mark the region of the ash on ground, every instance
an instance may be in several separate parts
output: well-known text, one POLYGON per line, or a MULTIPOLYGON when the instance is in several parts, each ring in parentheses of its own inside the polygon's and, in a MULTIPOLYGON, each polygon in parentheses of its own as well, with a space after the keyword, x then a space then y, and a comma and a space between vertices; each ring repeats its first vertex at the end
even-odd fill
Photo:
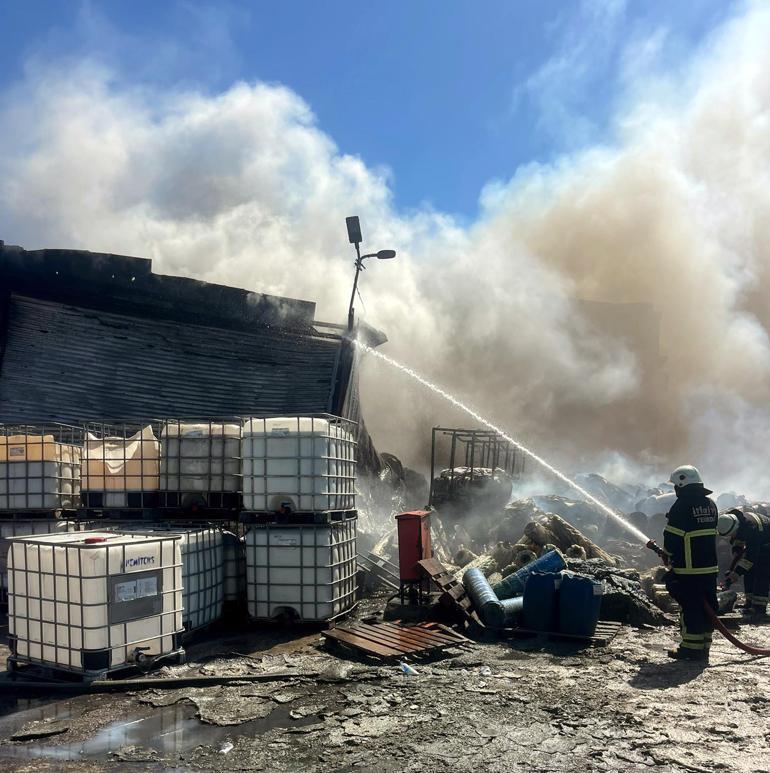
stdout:
MULTIPOLYGON (((616 527, 600 509, 557 492, 521 498, 503 507, 492 498, 488 511, 442 508, 433 514, 431 526, 436 556, 455 573, 476 565, 494 582, 555 545, 567 555, 569 569, 604 582, 602 617, 627 623, 607 647, 589 647, 540 639, 481 640, 426 661, 410 660, 414 675, 405 674, 399 663, 370 661, 351 652, 326 651, 318 628, 253 627, 251 631, 220 634, 188 647, 188 665, 164 669, 172 688, 119 695, 90 695, 65 699, 5 700, 0 725, 0 758, 3 770, 89 770, 418 771, 605 771, 658 769, 668 771, 762 771, 767 770, 770 709, 770 673, 764 660, 744 655, 717 634, 709 666, 669 661, 665 652, 675 641, 675 609, 662 591, 655 556, 616 527), (203 688, 174 688, 175 678, 187 675, 226 676, 226 684, 203 688), (254 683, 243 678, 260 673, 282 675, 277 681, 254 683)), ((421 488, 414 478, 408 486, 391 466, 368 497, 359 551, 396 557, 392 514, 424 505, 410 490, 421 488)), ((641 492, 637 498, 622 490, 626 509, 649 536, 661 539, 653 529, 665 491, 641 492)), ((380 589, 363 598, 352 619, 381 615, 391 591, 380 589)), ((759 644, 768 638, 761 626, 743 626, 740 637, 759 644)), ((612 485, 595 477, 587 482, 613 496, 612 485)))

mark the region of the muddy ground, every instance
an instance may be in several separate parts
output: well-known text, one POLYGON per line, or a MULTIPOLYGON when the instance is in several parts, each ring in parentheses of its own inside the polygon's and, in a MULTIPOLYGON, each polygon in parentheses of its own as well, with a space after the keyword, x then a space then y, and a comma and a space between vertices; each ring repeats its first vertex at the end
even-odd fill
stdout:
MULTIPOLYGON (((617 770, 768 771, 770 763, 770 660, 745 656, 717 635, 708 668, 667 660, 665 653, 675 635, 672 629, 639 630, 625 627, 607 648, 585 649, 534 640, 475 643, 452 656, 426 664, 414 663, 419 674, 407 677, 397 665, 369 664, 328 653, 319 645, 319 632, 270 630, 228 635, 189 647, 189 666, 164 669, 167 676, 189 673, 242 675, 272 671, 290 672, 293 678, 273 683, 76 697, 64 700, 3 700, 0 721, 0 769, 6 771, 117 770, 424 771, 613 771, 617 770)), ((750 641, 770 643, 770 630, 745 626, 740 635, 750 641)))

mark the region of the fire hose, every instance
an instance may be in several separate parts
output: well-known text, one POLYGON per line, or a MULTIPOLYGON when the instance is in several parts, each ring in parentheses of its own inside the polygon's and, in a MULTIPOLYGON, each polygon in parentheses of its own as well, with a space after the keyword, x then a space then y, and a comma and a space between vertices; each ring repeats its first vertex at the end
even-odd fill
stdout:
MULTIPOLYGON (((757 656, 770 656, 770 648, 762 648, 747 644, 742 642, 729 631, 716 614, 705 598, 702 601, 704 610, 716 629, 732 644, 736 647, 749 654, 757 656)), ((653 540, 648 540, 646 546, 658 555, 667 566, 668 563, 668 557, 664 550, 657 545, 653 540)))

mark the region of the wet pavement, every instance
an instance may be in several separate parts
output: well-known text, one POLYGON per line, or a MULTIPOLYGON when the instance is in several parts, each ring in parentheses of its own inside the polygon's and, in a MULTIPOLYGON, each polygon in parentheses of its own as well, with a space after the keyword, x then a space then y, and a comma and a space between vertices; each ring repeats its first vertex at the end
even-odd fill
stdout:
MULTIPOLYGON (((368 664, 331 655, 320 647, 317 631, 295 639, 284 631, 245 634, 192 648, 190 665, 165 670, 170 677, 183 673, 236 676, 273 671, 291 672, 293 678, 271 684, 235 682, 227 686, 144 691, 121 695, 90 695, 55 701, 23 701, 0 719, 0 769, 5 770, 114 770, 427 771, 574 771, 578 770, 767 771, 770 767, 770 660, 746 656, 717 636, 709 667, 669 661, 664 654, 672 642, 672 629, 624 629, 608 648, 580 650, 573 646, 528 640, 477 644, 456 655, 427 664, 413 663, 418 675, 406 676, 397 665, 368 664)), ((767 644, 770 630, 744 626, 741 638, 767 644)))

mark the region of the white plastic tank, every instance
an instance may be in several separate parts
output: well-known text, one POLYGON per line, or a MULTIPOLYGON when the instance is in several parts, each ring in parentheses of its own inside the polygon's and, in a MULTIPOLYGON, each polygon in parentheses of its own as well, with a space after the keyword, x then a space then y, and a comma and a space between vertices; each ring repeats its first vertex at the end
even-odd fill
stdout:
POLYGON ((153 494, 159 491, 160 445, 150 425, 128 437, 112 436, 101 436, 87 432, 84 445, 82 475, 82 490, 87 506, 125 508, 131 506, 141 507, 145 502, 135 494, 153 494))
POLYGON ((282 525, 270 524, 252 526, 245 536, 247 600, 249 614, 255 619, 273 619, 281 617, 303 621, 328 621, 355 607, 356 577, 356 517, 326 524, 296 525, 282 525))
POLYGON ((81 448, 72 444, 57 442, 53 435, 20 434, 0 437, 0 510, 50 510, 73 509, 80 505, 81 448))
POLYGON ((221 528, 208 526, 176 524, 149 525, 139 521, 123 521, 111 522, 104 520, 104 527, 119 533, 148 533, 173 534, 178 536, 181 550, 183 601, 183 627, 189 632, 208 625, 219 619, 222 615, 225 592, 225 542, 221 528))
POLYGON ((294 512, 318 512, 355 510, 355 487, 356 473, 355 440, 349 422, 331 417, 280 417, 276 418, 247 418, 243 427, 243 497, 245 510, 257 512, 278 512, 286 507, 294 512))
POLYGON ((138 660, 181 652, 182 614, 182 569, 179 537, 173 533, 139 534, 119 534, 102 531, 11 538, 8 559, 9 589, 9 642, 12 662, 37 664, 79 673, 102 674, 134 663, 138 660))
POLYGON ((7 593, 8 585, 7 562, 8 552, 10 544, 8 540, 13 537, 66 532, 75 530, 75 522, 52 518, 39 518, 37 519, 0 521, 0 605, 7 605, 7 593))
MULTIPOLYGON (((241 490, 241 424, 203 422, 191 423, 167 422, 161 432, 160 491, 200 494, 204 504, 213 504, 206 495, 214 493, 232 495, 224 498, 215 497, 213 503, 232 506, 233 499, 241 490)), ((180 505, 189 503, 180 497, 180 505)), ((195 498, 190 498, 188 502, 193 503, 195 498)))

